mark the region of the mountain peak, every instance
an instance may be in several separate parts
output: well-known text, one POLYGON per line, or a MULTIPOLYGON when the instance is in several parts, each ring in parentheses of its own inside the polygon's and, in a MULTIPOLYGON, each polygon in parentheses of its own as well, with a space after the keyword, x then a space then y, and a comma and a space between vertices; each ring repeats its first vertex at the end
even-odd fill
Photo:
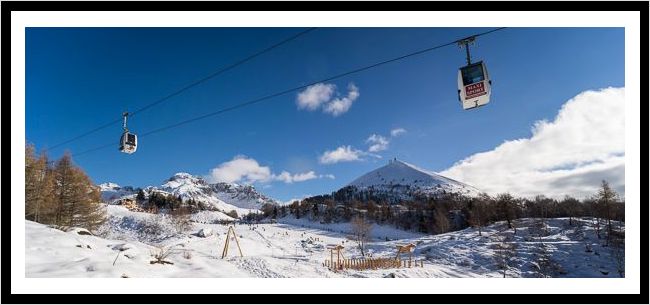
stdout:
POLYGON ((163 182, 163 186, 173 187, 171 188, 177 187, 181 185, 196 185, 198 186, 207 185, 207 183, 202 177, 193 175, 185 172, 178 172, 163 182))
POLYGON ((386 166, 399 167, 409 167, 422 171, 422 170, 413 165, 401 160, 397 159, 398 158, 388 159, 388 165, 386 166))
POLYGON ((176 172, 169 180, 175 179, 173 180, 180 179, 194 178, 194 176, 188 173, 184 172, 176 172))
POLYGON ((392 190, 397 186, 401 186, 409 189, 409 192, 415 190, 419 193, 432 194, 444 192, 450 192, 470 194, 477 194, 478 190, 473 187, 458 181, 445 177, 434 172, 425 170, 401 160, 393 158, 384 166, 365 174, 351 182, 348 186, 353 186, 359 189, 392 190))

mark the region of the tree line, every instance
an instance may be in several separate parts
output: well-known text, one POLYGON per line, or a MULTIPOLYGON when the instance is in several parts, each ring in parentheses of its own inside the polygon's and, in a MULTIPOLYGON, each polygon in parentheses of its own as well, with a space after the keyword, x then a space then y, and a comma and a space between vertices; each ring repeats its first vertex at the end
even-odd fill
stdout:
POLYGON ((201 211, 219 211, 233 218, 238 218, 237 210, 223 211, 200 200, 196 200, 192 198, 183 199, 181 195, 176 196, 172 194, 167 194, 156 191, 151 191, 147 197, 143 189, 137 188, 136 203, 149 213, 157 214, 164 209, 168 210, 172 215, 187 214, 192 214, 201 211))
POLYGON ((37 156, 33 145, 27 144, 25 152, 25 218, 36 222, 63 227, 83 227, 91 231, 99 227, 106 220, 106 214, 101 201, 100 191, 82 169, 73 163, 70 153, 66 152, 62 157, 54 162, 50 162, 46 153, 42 153, 37 156))
POLYGON ((516 231, 516 218, 550 218, 567 217, 571 225, 574 217, 592 217, 605 222, 604 229, 611 233, 611 220, 624 221, 625 215, 624 202, 606 181, 602 181, 599 191, 589 198, 581 200, 568 196, 558 200, 540 195, 533 198, 516 197, 508 193, 504 193, 493 196, 483 193, 476 197, 447 193, 431 197, 422 197, 394 202, 394 198, 385 199, 365 193, 357 193, 347 187, 330 195, 320 195, 293 202, 287 206, 263 205, 261 215, 247 215, 248 219, 263 218, 281 218, 289 215, 298 218, 306 218, 324 223, 349 222, 355 217, 361 217, 374 223, 391 225, 397 228, 431 234, 437 234, 465 228, 470 226, 478 228, 479 234, 484 226, 499 221, 505 221, 508 227, 516 231))

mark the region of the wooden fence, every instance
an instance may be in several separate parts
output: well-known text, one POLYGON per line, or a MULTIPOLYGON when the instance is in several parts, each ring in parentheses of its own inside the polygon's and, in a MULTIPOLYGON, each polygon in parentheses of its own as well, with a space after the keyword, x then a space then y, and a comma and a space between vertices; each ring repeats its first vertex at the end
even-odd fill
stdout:
POLYGON ((422 260, 398 260, 394 258, 361 258, 359 259, 342 259, 337 261, 325 260, 323 266, 333 270, 353 269, 357 270, 378 269, 400 268, 423 267, 424 261, 422 260))

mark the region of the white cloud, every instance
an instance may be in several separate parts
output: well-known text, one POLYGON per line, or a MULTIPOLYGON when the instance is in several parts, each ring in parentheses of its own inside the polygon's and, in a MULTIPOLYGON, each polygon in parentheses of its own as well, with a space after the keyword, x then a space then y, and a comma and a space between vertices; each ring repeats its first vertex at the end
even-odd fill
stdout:
POLYGON ((286 171, 282 171, 280 175, 275 175, 273 176, 273 180, 280 181, 287 183, 300 182, 319 178, 320 177, 316 175, 314 171, 304 172, 306 173, 294 174, 290 174, 290 173, 286 171))
POLYGON ((211 182, 226 182, 231 183, 242 182, 247 184, 258 183, 256 182, 267 183, 277 181, 288 183, 301 182, 314 179, 325 178, 330 178, 329 175, 317 175, 314 171, 310 171, 303 173, 292 174, 284 170, 279 174, 273 174, 271 170, 268 166, 262 166, 254 159, 239 155, 234 157, 233 160, 223 163, 211 170, 207 180, 211 182))
POLYGON ((296 101, 299 109, 305 109, 311 111, 318 109, 324 103, 330 100, 332 96, 335 91, 335 85, 331 84, 319 83, 308 87, 304 90, 298 94, 296 101))
POLYGON ((348 145, 349 146, 341 146, 334 150, 325 152, 319 157, 319 162, 323 164, 334 164, 340 162, 359 161, 363 160, 362 156, 366 154, 366 153, 360 150, 355 149, 348 145))
POLYGON ((324 178, 333 179, 331 180, 335 179, 335 176, 332 174, 326 174, 324 175, 320 175, 319 178, 324 178))
POLYGON ((395 128, 390 131, 390 133, 392 137, 396 137, 406 133, 407 132, 406 129, 402 128, 395 128))
POLYGON ((366 141, 366 143, 370 145, 369 149, 367 150, 370 152, 379 152, 388 149, 389 141, 384 137, 380 135, 374 134, 372 134, 366 141))
POLYGON ((211 170, 210 177, 215 182, 226 182, 230 183, 239 182, 245 182, 249 183, 260 182, 267 182, 271 177, 271 171, 269 167, 264 166, 260 166, 256 160, 240 155, 241 156, 236 156, 230 161, 222 163, 217 167, 211 170))
MULTIPOLYGON (((375 153, 387 150, 391 141, 388 138, 378 134, 373 134, 366 139, 366 143, 369 144, 368 153, 375 153)), ((404 128, 395 128, 390 131, 391 137, 397 137, 407 132, 404 128)), ((373 156, 380 157, 375 155, 373 156)))
POLYGON ((346 97, 338 98, 331 101, 325 105, 323 111, 331 114, 336 117, 348 111, 352 105, 352 104, 359 96, 359 92, 358 87, 351 83, 348 86, 348 93, 346 97))
POLYGON ((305 109, 309 111, 313 111, 322 107, 323 113, 328 113, 336 117, 348 111, 352 105, 352 104, 360 95, 358 87, 351 83, 348 86, 348 92, 346 96, 334 98, 335 94, 337 94, 335 85, 331 84, 319 83, 308 87, 297 95, 296 102, 298 106, 298 109, 305 109))
POLYGON ((475 154, 458 162, 440 174, 471 184, 488 193, 510 192, 522 196, 532 196, 540 194, 558 198, 568 195, 583 198, 593 195, 597 190, 601 180, 607 180, 620 195, 624 196, 625 177, 624 136, 625 120, 624 116, 625 98, 624 88, 608 88, 597 91, 585 91, 565 103, 553 121, 539 121, 534 124, 530 138, 507 141, 490 151, 475 154))

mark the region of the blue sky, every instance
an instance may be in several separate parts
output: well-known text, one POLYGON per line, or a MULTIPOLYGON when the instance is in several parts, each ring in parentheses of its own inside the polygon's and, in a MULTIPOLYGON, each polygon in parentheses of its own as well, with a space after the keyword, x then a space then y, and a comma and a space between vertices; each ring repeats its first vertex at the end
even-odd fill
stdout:
MULTIPOLYGON (((134 155, 119 154, 117 147, 95 151, 75 158, 96 183, 109 182, 137 186, 158 185, 176 172, 187 172, 205 177, 252 182, 265 193, 280 200, 331 192, 394 157, 433 171, 444 171, 474 154, 493 150, 504 142, 533 136, 532 127, 540 120, 553 121, 563 105, 582 92, 609 87, 624 87, 624 28, 510 28, 479 38, 472 48, 472 59, 486 61, 493 83, 492 103, 476 110, 463 110, 456 97, 457 70, 465 61, 464 50, 451 46, 322 84, 323 101, 315 110, 300 104, 299 91, 257 104, 142 138, 134 155), (337 149, 355 153, 359 160, 328 162, 323 156, 337 149), (328 104, 350 104, 346 111, 327 111, 328 104), (400 128, 407 131, 391 137, 391 131, 400 128)), ((217 70, 303 30, 295 28, 28 28, 26 34, 26 139, 41 150, 120 117, 122 111, 137 109, 217 70)), ((255 98, 319 80, 343 72, 487 30, 492 28, 320 28, 133 117, 129 122, 130 130, 141 133, 255 98)), ((119 140, 121 126, 117 124, 50 152, 55 159, 67 149, 74 153, 119 140)))

